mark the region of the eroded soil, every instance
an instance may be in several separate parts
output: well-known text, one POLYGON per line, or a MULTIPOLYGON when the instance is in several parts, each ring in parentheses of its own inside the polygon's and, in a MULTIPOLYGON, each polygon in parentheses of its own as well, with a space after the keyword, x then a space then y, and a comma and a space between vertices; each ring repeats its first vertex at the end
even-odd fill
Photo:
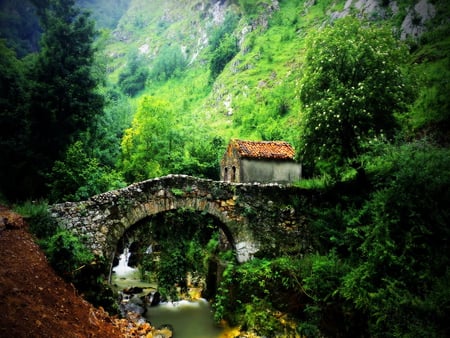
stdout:
POLYGON ((27 229, 27 225, 21 217, 4 207, 0 206, 0 337, 56 337, 60 338, 91 337, 152 337, 148 323, 143 328, 127 320, 109 316, 104 310, 95 308, 81 297, 73 286, 67 283, 54 272, 48 263, 45 256, 27 229))

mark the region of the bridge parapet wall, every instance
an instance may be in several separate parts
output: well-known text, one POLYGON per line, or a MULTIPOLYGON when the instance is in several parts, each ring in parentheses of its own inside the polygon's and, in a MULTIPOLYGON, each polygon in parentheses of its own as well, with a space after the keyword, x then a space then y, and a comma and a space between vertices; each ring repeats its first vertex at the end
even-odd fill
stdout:
POLYGON ((286 248, 301 245, 301 250, 307 250, 310 245, 309 236, 294 204, 299 200, 299 189, 276 184, 240 183, 232 183, 202 179, 184 175, 170 175, 133 184, 125 188, 96 195, 85 201, 56 204, 51 207, 52 215, 62 227, 68 229, 81 238, 95 255, 109 257, 115 252, 118 242, 128 228, 143 219, 159 213, 182 208, 186 208, 207 213, 219 219, 229 233, 239 261, 245 261, 258 252, 285 250, 286 248))

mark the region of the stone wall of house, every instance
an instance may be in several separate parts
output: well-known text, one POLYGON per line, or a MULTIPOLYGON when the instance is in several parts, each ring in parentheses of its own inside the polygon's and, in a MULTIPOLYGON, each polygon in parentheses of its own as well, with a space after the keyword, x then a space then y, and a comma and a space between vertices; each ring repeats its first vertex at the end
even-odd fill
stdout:
POLYGON ((220 176, 222 181, 231 182, 241 182, 241 163, 239 155, 234 147, 228 147, 227 151, 222 159, 221 164, 221 174, 220 176))
POLYGON ((93 196, 89 200, 80 202, 68 202, 51 206, 52 215, 62 227, 68 229, 81 238, 94 254, 112 259, 119 241, 129 227, 148 217, 171 210, 186 208, 209 214, 219 220, 226 232, 240 262, 246 261, 255 255, 286 250, 298 250, 299 254, 312 250, 312 241, 302 213, 308 206, 310 199, 307 192, 291 187, 278 184, 242 183, 231 183, 201 179, 184 175, 170 175, 165 177, 149 180, 133 184, 125 188, 93 196))
POLYGON ((256 159, 244 159, 241 160, 240 177, 241 178, 240 182, 263 182, 292 183, 301 179, 301 165, 293 161, 280 161, 256 159))

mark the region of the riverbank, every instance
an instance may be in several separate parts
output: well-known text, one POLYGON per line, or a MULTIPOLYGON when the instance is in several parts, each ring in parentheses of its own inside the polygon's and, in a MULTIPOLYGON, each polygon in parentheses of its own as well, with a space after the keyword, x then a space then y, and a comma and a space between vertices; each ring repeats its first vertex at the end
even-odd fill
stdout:
POLYGON ((0 336, 20 338, 43 337, 55 338, 64 337, 68 338, 101 337, 152 337, 150 324, 140 325, 128 320, 112 317, 101 308, 96 308, 86 301, 82 297, 72 285, 67 283, 54 272, 48 263, 45 256, 28 231, 27 226, 21 216, 0 205, 0 297, 1 301, 0 322, 0 336))
MULTIPOLYGON (((66 282, 56 274, 48 263, 46 257, 29 232, 26 223, 21 216, 0 205, 0 297, 1 301, 0 322, 0 337, 29 338, 39 337, 58 338, 75 338, 96 337, 101 338, 138 337, 153 338, 164 332, 157 332, 149 324, 142 321, 140 316, 129 313, 126 319, 121 319, 116 316, 111 316, 101 308, 96 308, 85 300, 77 291, 73 285, 66 282)), ((225 325, 221 338, 245 337, 252 338, 257 336, 243 333, 237 328, 230 328, 225 325)), ((195 299, 200 298, 200 291, 192 288, 190 296, 195 299)), ((167 338, 172 334, 167 333, 167 338)))

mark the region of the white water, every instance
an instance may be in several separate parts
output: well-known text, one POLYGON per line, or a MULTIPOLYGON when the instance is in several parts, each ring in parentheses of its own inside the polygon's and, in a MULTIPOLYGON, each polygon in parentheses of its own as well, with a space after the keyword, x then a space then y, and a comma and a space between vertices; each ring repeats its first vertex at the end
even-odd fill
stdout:
POLYGON ((113 267, 113 271, 115 272, 117 276, 125 276, 131 274, 131 273, 136 271, 136 269, 128 266, 128 261, 131 253, 129 252, 128 248, 125 248, 123 252, 119 257, 119 262, 117 266, 113 267))

